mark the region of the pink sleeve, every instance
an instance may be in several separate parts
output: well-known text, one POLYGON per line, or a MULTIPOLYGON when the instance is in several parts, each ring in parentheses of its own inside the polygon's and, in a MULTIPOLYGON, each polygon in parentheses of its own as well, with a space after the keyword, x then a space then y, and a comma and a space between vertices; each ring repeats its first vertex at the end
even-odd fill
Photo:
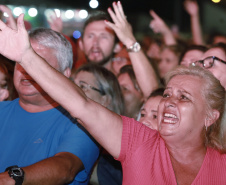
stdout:
POLYGON ((141 123, 137 121, 132 118, 124 117, 126 116, 121 116, 123 121, 123 128, 121 145, 121 149, 119 157, 117 160, 118 160, 122 163, 126 160, 128 160, 134 151, 143 143, 153 138, 154 135, 157 135, 158 132, 147 127, 141 123))

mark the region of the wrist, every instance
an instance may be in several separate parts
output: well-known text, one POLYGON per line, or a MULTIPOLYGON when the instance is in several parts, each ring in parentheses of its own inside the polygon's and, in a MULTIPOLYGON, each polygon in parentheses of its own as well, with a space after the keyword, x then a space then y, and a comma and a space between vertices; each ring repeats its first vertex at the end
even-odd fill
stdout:
POLYGON ((191 15, 191 19, 198 18, 199 17, 199 13, 195 14, 193 14, 191 15))
POLYGON ((24 181, 24 177, 25 173, 24 173, 23 169, 17 166, 11 166, 7 168, 6 168, 5 172, 8 172, 9 177, 15 181, 15 185, 22 185, 23 181, 24 181))
POLYGON ((167 31, 166 29, 164 33, 163 31, 163 35, 167 37, 172 36, 172 33, 170 29, 167 29, 167 31))
POLYGON ((130 52, 139 52, 141 49, 141 47, 139 43, 138 42, 134 42, 128 49, 127 47, 127 51, 130 52))
POLYGON ((130 38, 132 39, 128 39, 125 43, 124 41, 124 45, 125 45, 127 49, 132 46, 135 42, 137 42, 135 38, 130 38))
POLYGON ((21 58, 21 59, 22 60, 17 62, 21 65, 25 65, 30 62, 32 58, 34 58, 37 54, 33 49, 31 46, 30 48, 25 51, 21 58))

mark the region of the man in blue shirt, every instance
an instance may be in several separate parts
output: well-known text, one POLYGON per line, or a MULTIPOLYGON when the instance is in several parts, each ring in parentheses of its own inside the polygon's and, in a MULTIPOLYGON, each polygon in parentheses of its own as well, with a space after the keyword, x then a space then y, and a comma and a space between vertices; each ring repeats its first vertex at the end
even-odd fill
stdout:
MULTIPOLYGON (((0 103, 0 168, 0 184, 14 184, 18 185, 23 184, 65 184, 88 184, 91 169, 99 154, 98 146, 84 129, 78 124, 76 120, 46 93, 42 89, 26 72, 17 62, 15 67, 14 76, 14 84, 20 98, 14 100, 0 103)), ((72 57, 72 51, 70 43, 60 34, 50 29, 39 28, 30 32, 29 34, 31 45, 37 54, 44 58, 49 64, 67 77, 71 75, 72 57)))

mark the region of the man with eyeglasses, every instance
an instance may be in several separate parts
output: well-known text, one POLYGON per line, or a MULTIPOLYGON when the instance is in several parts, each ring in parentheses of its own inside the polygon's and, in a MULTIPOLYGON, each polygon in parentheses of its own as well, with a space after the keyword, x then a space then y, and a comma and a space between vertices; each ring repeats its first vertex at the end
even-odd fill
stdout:
POLYGON ((202 58, 204 59, 195 62, 191 65, 198 65, 208 70, 221 82, 222 86, 226 89, 226 44, 222 43, 219 43, 213 46, 204 53, 202 58))

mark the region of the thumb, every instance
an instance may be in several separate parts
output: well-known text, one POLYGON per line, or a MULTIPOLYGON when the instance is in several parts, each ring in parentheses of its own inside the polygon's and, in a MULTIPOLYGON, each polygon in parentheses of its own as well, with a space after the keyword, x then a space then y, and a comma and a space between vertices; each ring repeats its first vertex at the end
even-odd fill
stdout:
POLYGON ((22 14, 24 13, 20 14, 17 20, 17 24, 18 30, 22 30, 25 29, 24 20, 24 14, 22 14))

